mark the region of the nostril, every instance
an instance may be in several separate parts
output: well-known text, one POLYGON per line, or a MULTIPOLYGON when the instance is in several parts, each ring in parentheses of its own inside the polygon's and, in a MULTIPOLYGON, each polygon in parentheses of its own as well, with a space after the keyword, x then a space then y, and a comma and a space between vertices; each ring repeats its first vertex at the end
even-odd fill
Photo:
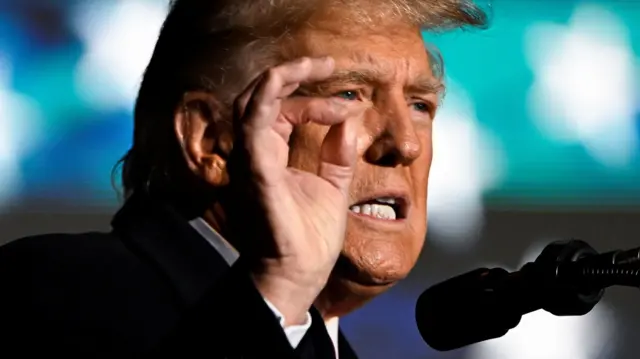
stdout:
POLYGON ((378 165, 386 167, 393 167, 397 165, 400 161, 399 162, 400 157, 398 152, 396 151, 392 151, 394 152, 389 152, 385 154, 380 158, 376 162, 378 165))
POLYGON ((421 150, 421 143, 414 139, 406 136, 401 138, 393 137, 391 134, 387 133, 375 140, 373 144, 369 147, 365 153, 365 160, 370 163, 375 165, 387 167, 392 167, 409 165, 420 156, 421 150))

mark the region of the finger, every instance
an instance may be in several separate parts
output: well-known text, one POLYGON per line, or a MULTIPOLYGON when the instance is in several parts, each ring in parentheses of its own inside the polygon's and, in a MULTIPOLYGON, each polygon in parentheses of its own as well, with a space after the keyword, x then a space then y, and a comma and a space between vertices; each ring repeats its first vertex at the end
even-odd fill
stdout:
POLYGON ((294 126, 306 123, 312 123, 330 126, 344 122, 347 118, 354 117, 360 117, 371 106, 362 102, 348 101, 335 98, 307 97, 297 97, 284 100, 281 105, 280 116, 276 122, 272 127, 286 142, 288 142, 294 126))
POLYGON ((312 82, 321 80, 327 78, 333 71, 334 63, 331 58, 314 59, 308 58, 304 58, 294 62, 289 63, 270 69, 263 77, 250 98, 246 106, 242 120, 246 127, 258 130, 269 128, 276 120, 280 111, 280 101, 291 93, 291 89, 301 82, 312 82))
POLYGON ((360 128, 363 122, 361 118, 357 117, 352 117, 344 121, 331 127, 324 139, 321 147, 320 162, 318 170, 318 175, 330 183, 336 188, 341 191, 346 198, 354 175, 357 156, 357 136, 360 128))
POLYGON ((263 85, 256 91, 256 96, 258 100, 270 101, 290 95, 290 93, 284 94, 281 92, 283 87, 290 85, 298 84, 302 82, 315 82, 325 79, 332 74, 335 64, 333 58, 329 57, 314 58, 304 57, 297 60, 272 68, 266 72, 263 78, 263 85))
POLYGON ((250 83, 247 87, 236 99, 234 103, 234 123, 238 123, 245 115, 245 112, 247 105, 253 94, 253 93, 261 80, 261 76, 259 76, 250 83))
MULTIPOLYGON (((235 115, 234 122, 244 117, 247 105, 254 93, 256 88, 262 80, 262 76, 257 77, 259 78, 254 79, 241 95, 236 99, 234 105, 235 115)), ((300 84, 298 83, 293 83, 283 87, 281 93, 281 97, 285 97, 290 95, 295 92, 298 88, 300 84)))
POLYGON ((364 111, 372 106, 368 103, 357 101, 349 101, 333 97, 294 97, 282 101, 281 105, 280 114, 285 120, 293 125, 305 124, 309 122, 329 126, 338 124, 345 121, 348 118, 361 116, 364 111))

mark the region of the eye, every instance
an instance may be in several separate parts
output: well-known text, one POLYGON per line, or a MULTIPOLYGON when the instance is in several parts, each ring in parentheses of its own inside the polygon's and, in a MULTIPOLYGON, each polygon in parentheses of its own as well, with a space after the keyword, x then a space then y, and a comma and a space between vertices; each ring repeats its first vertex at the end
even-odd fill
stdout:
POLYGON ((433 107, 429 104, 424 102, 414 102, 416 103, 412 103, 413 108, 419 112, 430 113, 432 108, 433 107))
POLYGON ((335 94, 333 95, 342 98, 346 100, 351 101, 358 100, 359 98, 359 92, 355 90, 345 90, 347 91, 342 91, 335 94))

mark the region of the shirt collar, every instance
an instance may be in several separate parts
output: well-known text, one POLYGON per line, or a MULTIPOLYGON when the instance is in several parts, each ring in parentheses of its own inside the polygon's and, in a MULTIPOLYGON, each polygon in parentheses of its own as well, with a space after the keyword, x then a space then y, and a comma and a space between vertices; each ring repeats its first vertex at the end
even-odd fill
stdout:
MULTIPOLYGON (((205 239, 211 244, 231 267, 239 257, 239 252, 213 228, 202 218, 198 217, 190 221, 189 224, 205 239)), ((325 324, 329 335, 333 343, 337 354, 337 350, 339 331, 338 316, 325 321, 325 324)))
POLYGON ((188 222, 207 242, 213 246, 228 264, 231 267, 239 257, 239 253, 236 249, 202 218, 199 217, 188 222))

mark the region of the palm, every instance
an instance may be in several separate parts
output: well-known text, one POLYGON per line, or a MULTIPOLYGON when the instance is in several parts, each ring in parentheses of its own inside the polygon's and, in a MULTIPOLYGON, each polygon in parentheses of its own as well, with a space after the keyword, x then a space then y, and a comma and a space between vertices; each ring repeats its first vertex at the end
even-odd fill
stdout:
POLYGON ((266 252, 257 253, 264 267, 273 269, 276 277, 288 277, 290 282, 311 283, 313 288, 328 278, 342 248, 344 238, 347 212, 347 197, 354 170, 357 126, 361 123, 358 119, 366 109, 356 103, 332 98, 291 96, 301 82, 319 81, 328 77, 333 71, 333 61, 306 59, 271 69, 251 86, 236 101, 236 118, 234 122, 238 135, 233 150, 238 155, 233 166, 241 172, 230 173, 232 184, 241 185, 239 195, 246 200, 239 206, 244 212, 235 218, 246 218, 248 210, 257 209, 250 225, 238 222, 238 233, 260 241, 254 243, 259 250, 266 248, 266 252), (294 126, 311 122, 330 127, 321 148, 317 173, 305 172, 288 167, 289 159, 288 142, 294 126))
MULTIPOLYGON (((265 139, 263 154, 260 158, 260 167, 265 175, 263 185, 265 189, 269 188, 275 192, 278 196, 268 203, 277 204, 277 209, 267 205, 268 216, 271 223, 283 223, 282 228, 274 228, 274 230, 290 232, 285 237, 294 236, 303 232, 308 239, 304 241, 306 248, 297 247, 295 251, 303 251, 309 254, 337 256, 342 242, 335 239, 343 237, 346 219, 347 201, 346 194, 329 181, 313 173, 303 171, 287 166, 289 161, 289 147, 287 142, 293 126, 280 116, 265 139)), ((284 257, 295 254, 281 251, 280 255, 284 257)))

